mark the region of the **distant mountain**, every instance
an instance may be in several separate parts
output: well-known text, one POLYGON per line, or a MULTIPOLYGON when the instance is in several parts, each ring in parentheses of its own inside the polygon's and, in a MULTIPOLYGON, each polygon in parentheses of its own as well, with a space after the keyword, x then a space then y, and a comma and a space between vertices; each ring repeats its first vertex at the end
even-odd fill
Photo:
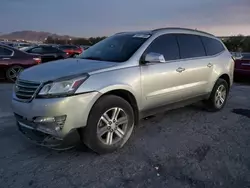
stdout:
POLYGON ((49 36, 54 38, 63 39, 76 38, 76 37, 65 35, 61 35, 53 34, 48 32, 34 31, 17 31, 8 34, 4 34, 0 33, 0 38, 12 40, 18 40, 35 41, 41 41, 45 40, 45 38, 49 37, 49 36))

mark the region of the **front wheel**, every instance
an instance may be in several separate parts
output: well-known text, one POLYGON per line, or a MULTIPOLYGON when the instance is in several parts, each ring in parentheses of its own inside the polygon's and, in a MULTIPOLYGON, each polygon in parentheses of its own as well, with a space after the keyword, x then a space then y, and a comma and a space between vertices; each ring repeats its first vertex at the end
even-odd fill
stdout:
POLYGON ((226 102, 228 95, 229 87, 227 83, 224 79, 218 79, 218 81, 216 82, 212 91, 209 99, 205 101, 204 102, 209 112, 210 111, 215 112, 221 110, 224 106, 226 102))
POLYGON ((131 135, 134 125, 134 115, 133 110, 131 106, 127 101, 120 97, 112 95, 108 95, 100 98, 93 107, 91 111, 89 116, 87 125, 82 131, 82 138, 85 144, 90 148, 99 154, 108 153, 112 152, 122 147, 127 141, 131 135))

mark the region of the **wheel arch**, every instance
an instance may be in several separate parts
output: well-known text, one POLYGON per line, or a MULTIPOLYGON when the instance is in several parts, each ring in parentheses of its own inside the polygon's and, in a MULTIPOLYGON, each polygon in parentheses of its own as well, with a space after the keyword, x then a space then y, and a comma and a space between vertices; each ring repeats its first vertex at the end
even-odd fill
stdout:
POLYGON ((230 78, 228 74, 222 74, 216 81, 219 79, 222 79, 226 81, 228 85, 229 90, 230 89, 231 83, 230 78))
POLYGON ((118 96, 122 98, 128 102, 131 106, 133 109, 135 121, 135 125, 137 125, 139 121, 139 113, 137 101, 135 97, 130 91, 123 89, 116 89, 114 90, 109 91, 105 93, 101 96, 101 97, 105 95, 113 95, 118 96))
MULTIPOLYGON (((139 109, 137 100, 134 94, 128 89, 121 88, 111 89, 110 90, 106 88, 105 91, 100 92, 102 93, 97 100, 96 100, 94 104, 102 97, 106 95, 113 95, 118 96, 122 98, 128 102, 131 106, 133 110, 135 119, 135 125, 137 125, 139 121, 139 109)), ((93 104, 92 108, 94 106, 93 104)))

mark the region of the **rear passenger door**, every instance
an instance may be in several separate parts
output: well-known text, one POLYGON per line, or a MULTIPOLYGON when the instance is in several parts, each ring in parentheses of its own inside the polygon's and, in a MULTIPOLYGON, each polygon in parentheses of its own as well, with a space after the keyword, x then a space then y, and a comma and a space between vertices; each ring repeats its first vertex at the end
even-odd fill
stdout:
MULTIPOLYGON (((227 55, 226 62, 224 56, 219 55, 224 52, 225 52, 226 49, 225 48, 220 40, 213 38, 204 36, 200 36, 201 39, 205 48, 207 56, 207 60, 209 64, 210 69, 209 70, 211 71, 210 82, 209 86, 207 88, 207 92, 209 92, 213 89, 214 85, 215 78, 211 76, 214 75, 220 76, 217 70, 220 70, 222 66, 223 67, 227 67, 228 66, 228 62, 231 66, 232 64, 232 60, 229 56, 230 54, 227 55)), ((233 66, 232 66, 231 70, 231 74, 233 77, 233 66)))
POLYGON ((207 89, 212 72, 212 65, 209 60, 206 56, 206 52, 200 36, 189 34, 176 34, 177 40, 179 45, 181 62, 180 60, 179 68, 184 71, 180 72, 180 81, 182 85, 179 92, 182 92, 182 98, 183 100, 194 97, 206 94, 207 93, 207 89))

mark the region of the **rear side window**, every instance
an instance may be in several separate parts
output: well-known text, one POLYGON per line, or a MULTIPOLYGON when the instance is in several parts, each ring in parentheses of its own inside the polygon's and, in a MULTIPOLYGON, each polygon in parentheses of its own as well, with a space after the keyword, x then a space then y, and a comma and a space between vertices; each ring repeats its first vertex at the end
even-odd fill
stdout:
POLYGON ((176 35, 178 40, 180 51, 180 55, 182 59, 189 58, 193 58, 206 56, 206 53, 203 45, 201 40, 199 36, 187 34, 178 34, 176 35))
POLYGON ((146 52, 147 53, 153 52, 154 53, 158 53, 163 55, 166 61, 175 60, 179 59, 180 58, 178 44, 175 36, 171 34, 167 34, 159 37, 154 40, 147 49, 146 52))
POLYGON ((202 41, 205 47, 206 52, 208 56, 216 55, 217 54, 225 50, 225 49, 221 42, 215 39, 207 37, 201 36, 202 41))
POLYGON ((11 56, 12 55, 13 51, 3 47, 0 47, 0 56, 11 56))

